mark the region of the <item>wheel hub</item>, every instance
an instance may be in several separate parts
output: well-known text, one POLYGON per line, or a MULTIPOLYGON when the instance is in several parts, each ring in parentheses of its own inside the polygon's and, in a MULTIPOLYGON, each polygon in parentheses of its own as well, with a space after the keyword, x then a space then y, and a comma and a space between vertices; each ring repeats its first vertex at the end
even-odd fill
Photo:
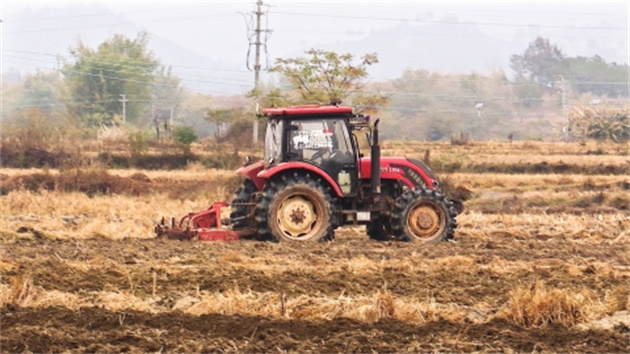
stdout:
POLYGON ((431 227, 435 222, 435 215, 429 212, 419 212, 416 219, 416 223, 419 228, 423 229, 427 229, 431 227))
POLYGON ((292 222, 296 224, 301 224, 305 219, 305 212, 301 209, 294 209, 296 210, 292 210, 290 217, 292 222))
POLYGON ((278 224, 283 233, 291 237, 298 238, 309 234, 312 230, 317 219, 317 215, 312 202, 301 196, 295 196, 284 201, 280 206, 278 210, 278 224))
POLYGON ((411 232, 419 238, 430 238, 440 233, 444 227, 444 218, 443 214, 439 208, 431 204, 420 204, 413 209, 410 213, 408 222, 411 232))

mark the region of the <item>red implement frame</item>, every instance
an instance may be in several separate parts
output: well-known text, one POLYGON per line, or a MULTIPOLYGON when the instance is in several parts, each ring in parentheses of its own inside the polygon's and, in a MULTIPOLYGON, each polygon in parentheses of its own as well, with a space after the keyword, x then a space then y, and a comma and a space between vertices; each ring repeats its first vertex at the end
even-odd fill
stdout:
POLYGON ((235 231, 222 229, 221 212, 221 208, 230 205, 225 202, 214 202, 208 209, 198 212, 192 212, 181 218, 179 223, 176 227, 174 218, 171 219, 171 225, 166 225, 164 217, 162 218, 161 223, 156 226, 155 230, 157 237, 166 237, 170 239, 189 240, 196 238, 202 241, 235 241, 239 239, 239 234, 235 231))

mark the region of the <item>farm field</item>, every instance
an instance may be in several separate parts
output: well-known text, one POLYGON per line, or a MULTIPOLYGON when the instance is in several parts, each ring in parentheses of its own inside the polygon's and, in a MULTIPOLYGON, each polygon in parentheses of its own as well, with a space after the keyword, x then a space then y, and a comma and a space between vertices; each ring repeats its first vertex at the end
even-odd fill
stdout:
POLYGON ((295 244, 248 241, 225 243, 180 242, 153 238, 153 224, 163 216, 178 216, 207 207, 212 200, 228 200, 239 182, 231 171, 190 167, 185 170, 160 171, 88 168, 82 170, 0 169, 0 276, 1 315, 0 352, 303 352, 520 352, 614 353, 630 351, 630 164, 627 144, 575 144, 531 142, 468 144, 460 147, 445 143, 394 142, 385 144, 383 154, 423 158, 428 155, 446 186, 466 185, 473 193, 459 219, 454 241, 428 246, 398 242, 370 242, 363 227, 338 229, 331 243, 295 244))

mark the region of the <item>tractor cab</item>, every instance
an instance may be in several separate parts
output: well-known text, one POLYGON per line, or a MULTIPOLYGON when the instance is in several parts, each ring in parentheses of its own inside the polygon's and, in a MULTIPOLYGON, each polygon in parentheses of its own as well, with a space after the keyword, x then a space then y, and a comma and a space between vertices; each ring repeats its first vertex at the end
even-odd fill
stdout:
POLYGON ((358 167, 358 156, 356 142, 352 135, 349 120, 354 117, 350 107, 326 106, 301 106, 301 107, 278 109, 267 109, 262 112, 268 118, 268 122, 265 140, 265 155, 264 159, 267 169, 279 164, 306 163, 322 171, 335 181, 344 196, 349 196, 357 194, 358 167))

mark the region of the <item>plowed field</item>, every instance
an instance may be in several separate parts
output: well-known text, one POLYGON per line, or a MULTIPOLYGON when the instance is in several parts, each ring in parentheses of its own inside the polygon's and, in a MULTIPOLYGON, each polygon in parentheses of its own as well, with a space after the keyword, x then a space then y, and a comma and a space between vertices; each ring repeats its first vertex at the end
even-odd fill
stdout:
MULTIPOLYGON (((4 353, 23 352, 327 352, 574 352, 613 353, 630 351, 630 220, 628 212, 628 176, 615 174, 496 174, 454 173, 448 176, 451 183, 467 185, 474 193, 459 218, 455 241, 426 246, 410 243, 369 241, 363 227, 338 229, 331 243, 299 244, 242 241, 229 243, 185 242, 151 238, 152 224, 161 215, 176 215, 206 207, 209 200, 230 196, 225 186, 234 182, 228 171, 191 171, 177 175, 172 173, 109 171, 120 182, 115 192, 90 193, 31 186, 23 180, 55 180, 55 171, 4 170, 3 184, 12 188, 1 196, 0 271, 1 308, 0 351, 4 353), (184 190, 186 197, 178 198, 175 192, 184 190)), ((575 162, 579 164, 580 151, 569 151, 575 162)), ((624 157, 610 152, 608 158, 618 158, 622 167, 624 157)))

